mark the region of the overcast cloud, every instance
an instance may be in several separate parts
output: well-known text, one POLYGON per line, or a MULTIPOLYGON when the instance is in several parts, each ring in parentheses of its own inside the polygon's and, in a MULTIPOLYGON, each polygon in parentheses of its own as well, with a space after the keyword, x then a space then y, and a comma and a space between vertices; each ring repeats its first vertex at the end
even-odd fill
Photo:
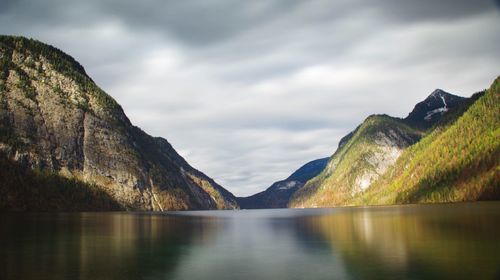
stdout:
POLYGON ((335 150, 341 137, 351 131, 370 114, 383 113, 403 117, 420 101, 438 87, 464 97, 487 87, 499 73, 500 55, 500 17, 498 5, 492 0, 330 0, 272 0, 254 1, 218 0, 172 1, 152 0, 135 1, 3 0, 0 4, 0 33, 31 37, 56 46, 76 58, 85 68, 94 81, 121 104, 132 122, 152 135, 166 138, 194 166, 213 178, 236 195, 248 195, 264 189, 273 182, 284 178, 307 161, 331 155, 335 150))

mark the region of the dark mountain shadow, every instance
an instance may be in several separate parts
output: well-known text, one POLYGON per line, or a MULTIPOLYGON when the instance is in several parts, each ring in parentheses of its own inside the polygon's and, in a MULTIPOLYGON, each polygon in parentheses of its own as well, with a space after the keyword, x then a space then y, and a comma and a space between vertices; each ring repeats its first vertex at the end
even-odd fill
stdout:
POLYGON ((104 190, 98 186, 85 183, 73 178, 67 178, 50 172, 39 170, 34 170, 20 163, 12 161, 2 157, 0 160, 0 177, 2 181, 0 185, 0 211, 99 211, 124 210, 124 208, 104 190))

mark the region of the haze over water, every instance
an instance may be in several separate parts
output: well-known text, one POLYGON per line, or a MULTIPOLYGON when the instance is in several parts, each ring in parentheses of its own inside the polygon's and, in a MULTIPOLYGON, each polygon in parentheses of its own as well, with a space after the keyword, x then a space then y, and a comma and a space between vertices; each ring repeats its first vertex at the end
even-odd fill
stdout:
POLYGON ((458 204, 295 210, 202 211, 159 213, 48 213, 30 214, 0 213, 0 279, 495 279, 500 276, 500 224, 500 203, 496 202, 458 204))

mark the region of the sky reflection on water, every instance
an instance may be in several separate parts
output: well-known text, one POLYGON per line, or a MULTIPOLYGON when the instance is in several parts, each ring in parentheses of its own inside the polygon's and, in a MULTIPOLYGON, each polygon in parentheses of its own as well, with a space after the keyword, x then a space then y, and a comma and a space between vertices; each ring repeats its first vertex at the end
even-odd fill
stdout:
POLYGON ((499 276, 500 260, 500 202, 407 206, 295 210, 201 211, 164 213, 67 213, 63 214, 45 213, 36 214, 6 213, 0 214, 0 279, 495 279, 499 276))

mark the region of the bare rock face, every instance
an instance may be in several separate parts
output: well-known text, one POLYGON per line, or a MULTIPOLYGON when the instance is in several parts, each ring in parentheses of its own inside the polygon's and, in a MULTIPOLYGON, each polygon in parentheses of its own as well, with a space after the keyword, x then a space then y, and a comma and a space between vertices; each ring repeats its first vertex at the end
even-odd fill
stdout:
POLYGON ((339 143, 339 147, 329 160, 328 164, 322 173, 308 181, 292 195, 289 206, 294 207, 319 207, 349 205, 351 199, 363 193, 370 187, 372 183, 385 173, 396 161, 405 149, 420 139, 420 133, 407 125, 400 119, 382 115, 372 115, 353 131, 344 137, 339 143))
POLYGON ((396 126, 385 131, 377 131, 374 136, 372 150, 365 158, 367 168, 359 173, 354 179, 354 183, 352 187, 352 195, 355 195, 366 190, 371 184, 373 182, 386 172, 387 169, 394 164, 401 154, 403 150, 415 142, 418 137, 414 134, 410 134, 406 131, 396 126))
POLYGON ((98 185, 126 209, 143 210, 199 209, 230 209, 238 207, 234 196, 205 175, 192 167, 179 155, 165 139, 152 137, 131 124, 121 108, 114 100, 95 85, 78 62, 59 50, 36 41, 17 37, 0 36, 0 91, 0 152, 3 156, 34 169, 50 170, 63 176, 98 185))

